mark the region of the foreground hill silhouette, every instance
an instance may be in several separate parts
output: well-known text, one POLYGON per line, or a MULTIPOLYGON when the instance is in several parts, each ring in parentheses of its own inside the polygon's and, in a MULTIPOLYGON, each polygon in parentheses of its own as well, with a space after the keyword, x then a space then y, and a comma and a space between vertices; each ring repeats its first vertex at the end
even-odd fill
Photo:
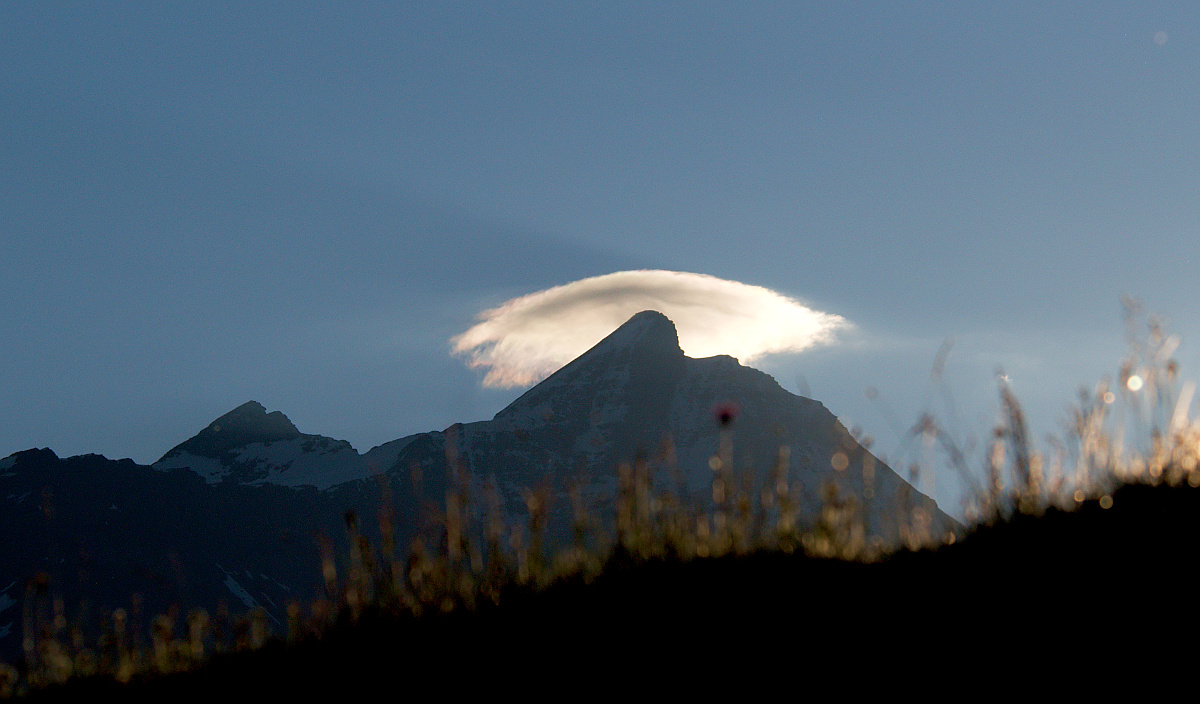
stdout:
POLYGON ((497 605, 419 617, 367 610, 354 622, 344 618, 321 639, 216 658, 196 672, 138 680, 121 688, 109 679, 78 681, 38 693, 47 698, 85 696, 115 691, 133 702, 180 696, 357 696, 412 687, 451 694, 495 694, 517 686, 561 694, 651 688, 677 692, 739 685, 751 691, 777 682, 793 692, 825 682, 843 692, 894 694, 922 680, 940 685, 968 683, 972 691, 1004 672, 1095 678, 1098 663, 1146 658, 1163 667, 1192 652, 1198 618, 1190 594, 1197 554, 1200 489, 1133 484, 1067 511, 1056 508, 979 527, 954 544, 920 551, 903 551, 871 564, 763 550, 745 555, 684 561, 666 558, 638 560, 618 550, 594 580, 566 579, 539 592, 509 585, 497 605))
MULTIPOLYGON (((1188 389, 1175 404, 1166 385, 1133 395, 1133 378, 1175 379, 1167 339, 1152 325, 1149 343, 1123 364, 1119 392, 1141 408, 1175 407, 1167 431, 1152 430, 1149 455, 1113 451, 1114 394, 1104 381, 1072 411, 1075 483, 1063 483, 1062 466, 1032 453, 1019 404, 1002 383, 1003 423, 997 426, 985 469, 990 489, 969 511, 991 518, 964 535, 924 531, 925 550, 880 551, 870 538, 870 492, 823 491, 819 511, 804 518, 791 488, 805 483, 802 474, 772 472, 756 503, 727 475, 731 413, 716 414, 720 444, 708 475, 713 501, 695 505, 659 492, 652 462, 642 459, 618 471, 607 543, 595 515, 574 524, 575 536, 552 563, 534 536, 546 530, 546 488, 522 492, 529 510, 527 530, 465 508, 473 500, 459 441, 464 427, 411 437, 407 444, 444 444, 444 507, 406 555, 398 544, 404 516, 381 511, 376 537, 365 534, 367 513, 345 513, 341 555, 325 553, 314 581, 323 583, 323 599, 290 602, 280 640, 264 642, 271 613, 262 607, 235 622, 174 611, 154 619, 151 645, 120 611, 94 651, 80 645, 62 617, 62 604, 40 578, 30 581, 21 611, 35 621, 26 681, 41 684, 86 671, 104 672, 35 691, 43 699, 107 696, 136 701, 256 696, 291 699, 403 696, 771 695, 906 696, 943 692, 956 698, 1049 692, 1114 694, 1114 680, 1136 681, 1140 696, 1154 696, 1164 682, 1191 687, 1197 622, 1194 590, 1200 488, 1200 424, 1186 418, 1188 389), (1155 484, 1117 485, 1121 477, 1155 484)), ((13 506, 53 522, 61 503, 38 482, 87 468, 90 490, 107 502, 113 479, 160 472, 92 456, 60 460, 46 450, 0 459, 0 475, 13 506)), ((213 486, 243 498, 263 489, 283 497, 338 494, 276 486, 257 471, 240 482, 223 470, 206 476, 179 466, 162 478, 200 501, 213 486)), ((307 441, 255 403, 222 417, 282 430, 287 437, 259 443, 307 441)), ((922 497, 894 515, 906 544, 932 523, 922 497)), ((839 440, 829 450, 844 453, 841 488, 854 489, 855 447, 839 440)), ((125 523, 135 529, 166 525, 143 505, 125 523)), ((247 456, 242 447, 211 447, 191 446, 219 457, 247 456)), ((561 420, 557 409, 534 406, 547 424, 561 420)), ((0 665, 0 693, 18 672, 0 665)), ((289 512, 274 510, 263 527, 289 512)))

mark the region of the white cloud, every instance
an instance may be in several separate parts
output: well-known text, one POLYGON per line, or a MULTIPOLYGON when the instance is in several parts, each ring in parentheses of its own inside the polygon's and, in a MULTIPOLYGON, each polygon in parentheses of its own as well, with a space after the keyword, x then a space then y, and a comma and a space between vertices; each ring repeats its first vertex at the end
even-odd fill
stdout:
POLYGON ((500 388, 534 384, 586 351, 641 310, 657 310, 675 322, 683 351, 694 359, 725 353, 747 364, 766 354, 797 351, 833 341, 835 331, 850 326, 841 316, 816 311, 769 289, 694 273, 653 270, 619 272, 586 279, 511 299, 497 308, 482 312, 479 323, 451 340, 454 355, 466 357, 471 367, 488 369, 483 385, 500 388))

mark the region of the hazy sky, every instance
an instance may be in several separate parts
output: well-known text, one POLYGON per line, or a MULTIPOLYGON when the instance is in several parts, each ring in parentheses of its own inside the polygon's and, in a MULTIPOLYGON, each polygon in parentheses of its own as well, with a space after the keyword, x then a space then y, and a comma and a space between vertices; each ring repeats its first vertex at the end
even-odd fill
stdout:
MULTIPOLYGON (((1200 7, 1195 3, 875 3, 261 3, 0 3, 0 456, 34 446, 150 461, 247 399, 286 413, 301 430, 347 439, 360 450, 408 434, 491 417, 522 390, 483 388, 485 371, 451 354, 451 341, 507 300, 617 271, 649 269, 696 273, 765 288, 851 323, 834 344, 755 361, 791 391, 803 390, 879 440, 875 450, 894 458, 928 398, 964 440, 985 437, 998 408, 993 369, 1002 364, 1040 436, 1055 429, 1079 387, 1114 372, 1125 348, 1119 297, 1137 295, 1184 337, 1177 355, 1188 378, 1200 367, 1200 7), (945 338, 955 339, 945 372, 955 408, 929 392, 929 370, 945 338), (862 393, 876 386, 895 423, 862 393)), ((956 514, 954 483, 939 475, 932 490, 956 514)))

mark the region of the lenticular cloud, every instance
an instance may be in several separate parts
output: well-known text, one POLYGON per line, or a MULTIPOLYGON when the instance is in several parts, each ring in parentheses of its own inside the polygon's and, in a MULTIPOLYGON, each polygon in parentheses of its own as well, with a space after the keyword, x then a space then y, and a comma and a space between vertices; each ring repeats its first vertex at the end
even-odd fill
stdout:
POLYGON ((502 388, 535 384, 590 348, 638 312, 651 309, 663 313, 675 323, 683 351, 695 359, 724 353, 747 363, 770 353, 795 352, 833 341, 834 331, 849 325, 841 316, 816 311, 769 289, 694 273, 653 270, 619 272, 581 280, 516 298, 481 314, 479 323, 451 340, 454 355, 465 357, 472 368, 487 368, 483 385, 502 388))

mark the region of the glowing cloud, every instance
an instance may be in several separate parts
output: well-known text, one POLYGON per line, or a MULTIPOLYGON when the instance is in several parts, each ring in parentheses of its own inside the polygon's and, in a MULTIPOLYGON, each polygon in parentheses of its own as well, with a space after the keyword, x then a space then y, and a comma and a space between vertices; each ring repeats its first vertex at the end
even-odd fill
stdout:
POLYGON ((653 270, 619 272, 585 279, 512 299, 494 309, 482 312, 479 323, 451 340, 453 354, 467 358, 472 368, 488 368, 483 384, 490 387, 526 386, 540 381, 596 344, 638 312, 657 309, 675 323, 683 352, 696 359, 725 353, 747 363, 770 353, 795 352, 833 341, 835 331, 850 325, 843 317, 813 310, 770 289, 693 273, 653 270))

